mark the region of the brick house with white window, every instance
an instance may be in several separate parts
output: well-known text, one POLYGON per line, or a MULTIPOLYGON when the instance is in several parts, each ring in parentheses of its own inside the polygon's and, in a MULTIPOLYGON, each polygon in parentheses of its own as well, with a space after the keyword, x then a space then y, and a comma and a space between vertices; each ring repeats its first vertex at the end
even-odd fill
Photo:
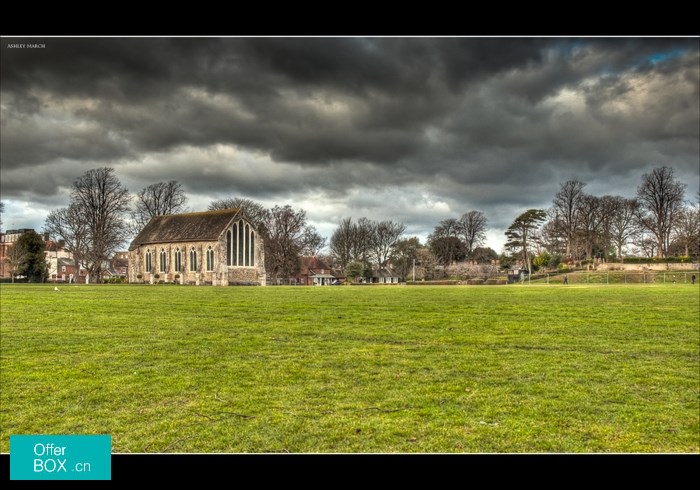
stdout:
POLYGON ((299 258, 299 272, 295 278, 293 278, 293 283, 301 285, 330 285, 336 281, 336 277, 330 267, 317 257, 313 256, 305 256, 299 258))

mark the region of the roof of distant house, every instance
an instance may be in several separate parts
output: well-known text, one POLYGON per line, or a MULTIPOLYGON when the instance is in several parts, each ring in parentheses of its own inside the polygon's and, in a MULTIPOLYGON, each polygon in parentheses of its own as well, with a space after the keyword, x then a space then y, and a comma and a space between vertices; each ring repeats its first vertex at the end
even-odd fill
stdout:
POLYGON ((398 277, 398 275, 391 270, 387 268, 383 268, 379 269, 375 269, 372 273, 372 277, 398 277))
POLYGON ((128 250, 133 250, 139 246, 153 243, 217 240, 231 221, 237 216, 241 216, 240 210, 235 208, 221 210, 167 215, 153 217, 132 242, 128 250))
POLYGON ((113 259, 111 264, 113 268, 128 267, 129 263, 129 259, 113 259))
POLYGON ((300 270, 301 274, 307 274, 315 272, 320 272, 320 270, 329 271, 331 268, 324 262, 320 259, 315 256, 304 256, 300 258, 300 270))

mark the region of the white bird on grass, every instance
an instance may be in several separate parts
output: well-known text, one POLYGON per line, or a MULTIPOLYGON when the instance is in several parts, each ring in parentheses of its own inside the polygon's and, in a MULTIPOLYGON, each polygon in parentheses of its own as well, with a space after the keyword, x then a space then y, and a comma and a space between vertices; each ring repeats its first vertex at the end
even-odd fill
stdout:
POLYGON ((56 285, 54 288, 54 291, 61 292, 61 291, 56 285))

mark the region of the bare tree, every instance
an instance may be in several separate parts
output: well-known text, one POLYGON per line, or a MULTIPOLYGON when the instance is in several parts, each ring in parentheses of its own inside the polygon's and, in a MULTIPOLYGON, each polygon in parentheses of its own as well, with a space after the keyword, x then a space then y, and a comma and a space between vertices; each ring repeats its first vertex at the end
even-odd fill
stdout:
POLYGON ((623 250, 625 246, 639 231, 637 218, 639 205, 637 199, 627 199, 617 196, 613 196, 614 201, 612 214, 610 220, 610 233, 612 242, 616 248, 617 255, 623 263, 624 257, 623 250))
POLYGON ((483 212, 472 210, 462 215, 458 223, 458 232, 464 241, 467 255, 470 256, 475 248, 481 246, 485 241, 488 222, 483 212))
POLYGON ((642 229, 633 237, 633 243, 637 248, 636 254, 641 254, 645 257, 650 258, 657 256, 657 251, 658 243, 656 237, 651 233, 644 229, 642 229))
POLYGON ((24 257, 25 250, 15 242, 6 249, 5 260, 7 262, 9 271, 10 271, 12 283, 14 283, 16 273, 22 262, 24 257))
POLYGON ((81 267, 87 268, 87 260, 89 256, 89 246, 87 222, 83 218, 77 205, 74 202, 67 207, 56 210, 49 213, 44 223, 44 231, 53 237, 59 237, 64 241, 66 250, 71 252, 76 270, 79 271, 81 267))
POLYGON ((343 269, 354 259, 353 255, 354 225, 352 218, 348 217, 341 220, 338 226, 333 233, 330 240, 330 252, 338 266, 343 269))
MULTIPOLYGON (((87 267, 90 278, 94 281, 100 279, 103 262, 109 260, 113 254, 124 242, 128 234, 128 226, 124 218, 129 208, 130 197, 128 191, 117 178, 112 168, 104 167, 88 171, 75 181, 72 188, 70 210, 66 212, 63 233, 56 229, 56 236, 68 242, 78 236, 82 236, 83 244, 82 259, 87 267), (80 223, 81 230, 75 229, 76 223, 80 223)), ((47 223, 48 229, 52 223, 47 223)))
POLYGON ((270 218, 270 210, 266 209, 262 204, 247 198, 229 198, 211 201, 207 210, 239 209, 252 223, 259 233, 265 236, 267 223, 270 218))
POLYGON ((369 265, 372 246, 372 241, 376 228, 376 222, 373 221, 363 216, 362 218, 358 219, 353 228, 352 250, 353 260, 361 262, 365 265, 369 265))
POLYGON ((599 244, 604 253, 604 257, 607 261, 612 244, 612 221, 614 218, 618 205, 618 196, 605 195, 598 199, 599 223, 600 227, 599 238, 599 244))
POLYGON ((592 195, 583 194, 580 199, 578 205, 578 226, 577 230, 585 251, 586 259, 592 259, 593 247, 600 234, 601 226, 600 198, 592 195))
POLYGON ((691 246, 699 240, 700 230, 700 206, 687 207, 679 212, 674 224, 673 237, 683 248, 685 256, 691 256, 691 246))
POLYGON ((565 243, 559 230, 558 225, 554 219, 551 219, 542 226, 539 231, 539 239, 542 246, 550 253, 554 255, 561 255, 565 254, 565 243))
POLYGON ((377 263, 378 267, 383 267, 387 262, 394 246, 405 231, 406 227, 403 223, 399 223, 389 220, 377 223, 373 228, 374 232, 371 237, 371 245, 374 257, 377 263))
POLYGON ((277 283, 282 278, 287 279, 295 274, 299 267, 299 260, 303 247, 303 241, 306 222, 306 214, 304 210, 295 211, 289 204, 283 207, 276 206, 270 210, 270 216, 265 243, 265 250, 266 268, 277 283))
POLYGON ((181 184, 174 180, 166 182, 159 182, 148 186, 137 193, 135 208, 132 212, 131 215, 135 228, 135 232, 140 231, 153 217, 184 212, 187 198, 181 184))
POLYGON ((577 180, 570 180, 560 185, 560 189, 555 196, 553 200, 553 204, 552 213, 566 245, 565 252, 567 257, 571 256, 574 242, 579 227, 580 211, 580 201, 584 194, 583 189, 586 184, 577 180))
POLYGON ((4 212, 4 202, 0 201, 0 230, 2 226, 2 221, 1 217, 4 212))
POLYGON ((670 243, 670 238, 675 222, 682 207, 686 185, 674 179, 674 172, 672 168, 664 166, 654 169, 651 173, 642 175, 642 183, 637 190, 637 194, 640 205, 639 221, 642 226, 653 234, 657 241, 656 252, 656 257, 664 257, 670 243))
POLYGON ((326 238, 321 236, 317 231, 315 227, 311 225, 305 227, 302 236, 302 245, 301 254, 307 256, 316 256, 326 245, 326 238))

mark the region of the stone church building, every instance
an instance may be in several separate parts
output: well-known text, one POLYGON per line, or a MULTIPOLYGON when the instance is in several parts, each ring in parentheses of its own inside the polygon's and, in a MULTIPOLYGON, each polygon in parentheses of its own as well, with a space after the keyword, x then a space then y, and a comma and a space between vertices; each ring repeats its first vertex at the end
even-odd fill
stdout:
POLYGON ((237 209, 220 210, 159 216, 152 218, 132 242, 129 249, 129 283, 154 283, 158 282, 203 285, 266 285, 263 241, 248 219, 237 209))

